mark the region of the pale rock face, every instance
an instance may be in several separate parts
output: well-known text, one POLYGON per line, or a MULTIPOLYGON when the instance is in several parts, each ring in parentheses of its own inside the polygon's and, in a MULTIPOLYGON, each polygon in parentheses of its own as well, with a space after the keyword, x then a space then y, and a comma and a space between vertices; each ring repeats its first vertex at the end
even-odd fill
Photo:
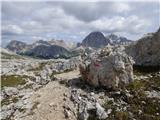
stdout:
POLYGON ((133 62, 130 57, 123 52, 123 48, 119 49, 111 48, 108 46, 110 48, 105 48, 105 50, 95 58, 90 61, 92 62, 88 65, 85 64, 85 61, 81 66, 80 64, 80 69, 82 76, 82 78, 88 82, 90 84, 97 87, 99 86, 103 86, 108 88, 113 87, 113 88, 116 87, 127 84, 133 81, 133 67, 132 69, 133 62), (103 54, 106 53, 108 54, 103 54), (109 53, 108 51, 109 49, 109 53))
POLYGON ((151 66, 160 66, 160 27, 159 30, 157 32, 150 34, 147 35, 143 37, 139 40, 137 42, 135 45, 131 45, 126 48, 126 50, 127 54, 128 54, 133 57, 134 60, 136 65, 151 66))

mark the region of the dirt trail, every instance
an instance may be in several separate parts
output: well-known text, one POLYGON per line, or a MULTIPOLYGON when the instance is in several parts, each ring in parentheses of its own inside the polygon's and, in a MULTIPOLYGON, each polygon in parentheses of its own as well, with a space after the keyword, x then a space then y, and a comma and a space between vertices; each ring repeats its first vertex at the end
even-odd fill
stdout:
MULTIPOLYGON (((69 95, 70 89, 66 87, 63 85, 61 85, 58 81, 54 81, 49 83, 48 84, 34 93, 30 99, 32 101, 39 104, 37 106, 33 111, 33 114, 22 119, 25 120, 66 120, 64 113, 63 105, 67 103, 66 102, 64 99, 66 95, 69 95)), ((76 78, 79 76, 79 72, 77 71, 71 71, 71 72, 59 74, 55 76, 58 79, 71 79, 76 78)), ((75 120, 76 119, 72 112, 72 115, 71 113, 70 118, 71 120, 75 120)), ((72 102, 70 101, 66 101, 70 103, 67 104, 72 104, 72 102)))

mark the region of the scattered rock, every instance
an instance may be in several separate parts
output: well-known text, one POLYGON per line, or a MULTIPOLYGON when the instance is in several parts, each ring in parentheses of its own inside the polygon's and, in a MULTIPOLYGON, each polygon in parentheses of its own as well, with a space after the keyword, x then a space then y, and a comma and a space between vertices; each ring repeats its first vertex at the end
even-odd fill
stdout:
POLYGON ((19 92, 17 88, 13 87, 4 87, 3 90, 6 95, 10 96, 18 94, 18 92, 19 92))
POLYGON ((96 103, 96 114, 98 117, 98 119, 106 119, 108 116, 108 114, 106 113, 104 108, 102 107, 101 106, 99 103, 96 103))

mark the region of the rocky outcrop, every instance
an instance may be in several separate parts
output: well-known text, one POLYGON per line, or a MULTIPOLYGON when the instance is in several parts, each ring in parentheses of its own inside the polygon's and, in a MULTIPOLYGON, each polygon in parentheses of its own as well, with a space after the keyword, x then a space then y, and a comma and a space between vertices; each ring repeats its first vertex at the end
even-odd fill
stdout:
POLYGON ((100 48, 105 46, 109 44, 109 40, 105 38, 103 34, 100 32, 92 32, 83 40, 81 45, 87 47, 91 47, 100 48))
POLYGON ((123 52, 124 48, 123 47, 115 48, 109 46, 107 47, 101 51, 101 53, 91 58, 91 62, 85 61, 84 62, 81 66, 80 64, 80 71, 82 75, 82 78, 90 84, 97 87, 99 86, 103 86, 109 88, 113 88, 127 84, 133 81, 133 70, 132 65, 133 63, 131 59, 128 55, 123 52))
POLYGON ((151 33, 144 36, 144 37, 137 41, 138 42, 134 45, 128 46, 126 49, 126 53, 127 51, 128 55, 132 56, 135 62, 135 65, 150 66, 160 66, 160 29, 155 33, 151 33))

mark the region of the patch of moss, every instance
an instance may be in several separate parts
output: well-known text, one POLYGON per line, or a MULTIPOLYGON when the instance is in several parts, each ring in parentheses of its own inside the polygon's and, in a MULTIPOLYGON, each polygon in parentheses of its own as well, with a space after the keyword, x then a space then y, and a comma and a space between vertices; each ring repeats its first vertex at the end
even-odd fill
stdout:
POLYGON ((144 111, 144 113, 152 115, 155 115, 156 113, 160 113, 160 105, 158 101, 159 101, 159 99, 153 98, 149 98, 146 100, 146 104, 143 109, 144 111))
POLYGON ((1 78, 1 86, 2 88, 6 86, 7 87, 16 87, 18 85, 22 85, 26 83, 25 79, 29 77, 25 75, 2 75, 1 78))
POLYGON ((134 81, 127 86, 128 89, 133 90, 138 90, 144 88, 146 84, 146 82, 141 80, 136 80, 134 81))
POLYGON ((128 120, 129 118, 128 112, 118 111, 116 111, 115 116, 116 120, 128 120))

